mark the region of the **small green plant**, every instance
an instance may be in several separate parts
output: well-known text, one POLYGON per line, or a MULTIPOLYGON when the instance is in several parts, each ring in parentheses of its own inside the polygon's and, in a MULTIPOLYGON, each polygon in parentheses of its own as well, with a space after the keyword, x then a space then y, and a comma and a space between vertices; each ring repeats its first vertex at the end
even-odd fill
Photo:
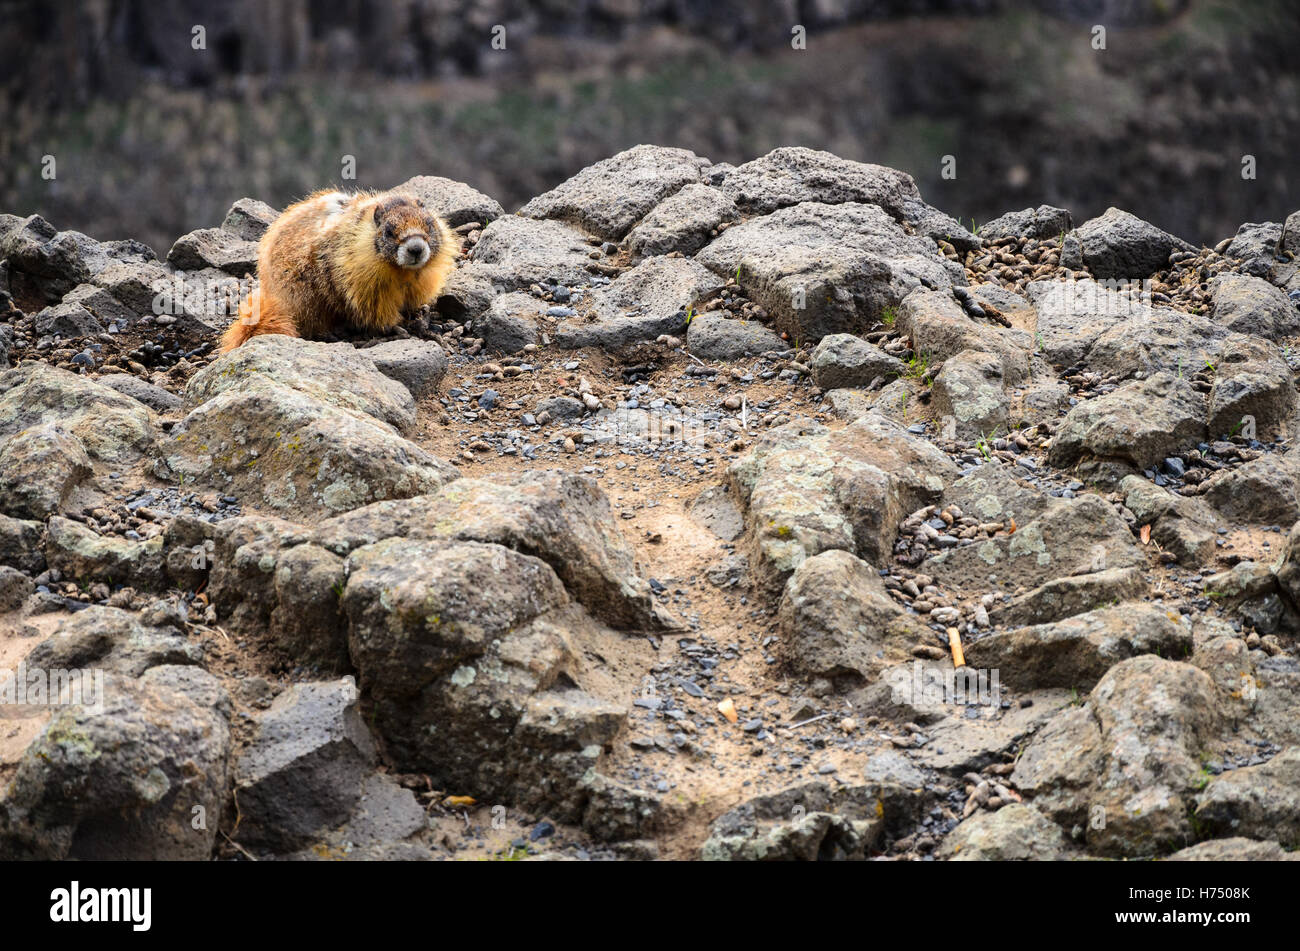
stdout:
POLYGON ((888 328, 892 328, 896 322, 897 316, 897 309, 893 306, 886 306, 882 312, 881 319, 882 324, 888 328))
POLYGON ((686 316, 686 326, 689 327, 695 316, 694 309, 693 307, 689 307, 686 316))
POLYGON ((921 352, 917 352, 906 362, 907 370, 905 373, 905 377, 919 380, 925 377, 930 365, 930 361, 929 356, 921 352))

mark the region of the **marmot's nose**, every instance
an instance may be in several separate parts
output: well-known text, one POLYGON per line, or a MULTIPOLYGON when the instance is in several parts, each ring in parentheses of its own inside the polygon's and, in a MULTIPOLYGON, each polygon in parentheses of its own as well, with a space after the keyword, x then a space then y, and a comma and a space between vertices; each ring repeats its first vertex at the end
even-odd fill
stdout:
POLYGON ((423 237, 413 236, 404 241, 401 245, 398 253, 399 263, 406 267, 421 267, 426 263, 430 255, 430 249, 427 241, 423 237))

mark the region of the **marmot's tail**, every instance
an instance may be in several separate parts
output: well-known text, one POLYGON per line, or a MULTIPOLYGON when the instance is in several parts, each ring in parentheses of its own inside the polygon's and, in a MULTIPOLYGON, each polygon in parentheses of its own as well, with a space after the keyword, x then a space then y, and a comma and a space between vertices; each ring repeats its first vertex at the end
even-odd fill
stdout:
POLYGON ((265 334, 282 334, 299 337, 295 322, 291 315, 275 307, 273 300, 265 296, 260 289, 255 290, 241 303, 238 315, 222 336, 220 352, 226 353, 241 345, 253 336, 265 334))

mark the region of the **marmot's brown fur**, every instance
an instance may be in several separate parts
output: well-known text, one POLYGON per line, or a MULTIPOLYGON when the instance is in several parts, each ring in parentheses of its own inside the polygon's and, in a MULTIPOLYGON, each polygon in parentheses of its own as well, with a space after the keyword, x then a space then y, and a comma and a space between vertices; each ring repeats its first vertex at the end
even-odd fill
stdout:
POLYGON ((365 192, 353 194, 324 190, 288 207, 269 228, 259 244, 258 271, 261 286, 240 305, 239 315, 222 337, 221 352, 228 352, 255 335, 276 333, 315 338, 345 326, 385 332, 399 324, 404 315, 435 299, 455 263, 460 245, 446 224, 416 197, 397 192, 365 192))

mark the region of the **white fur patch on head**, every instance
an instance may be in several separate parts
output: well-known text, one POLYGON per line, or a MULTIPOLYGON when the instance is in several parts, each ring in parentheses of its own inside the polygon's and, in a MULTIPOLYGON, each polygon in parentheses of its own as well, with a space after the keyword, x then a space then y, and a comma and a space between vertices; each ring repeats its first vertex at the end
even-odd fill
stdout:
POLYGON ((323 231, 333 226, 337 221, 351 200, 351 196, 341 192, 336 191, 319 196, 317 200, 325 214, 320 220, 319 228, 323 231))

